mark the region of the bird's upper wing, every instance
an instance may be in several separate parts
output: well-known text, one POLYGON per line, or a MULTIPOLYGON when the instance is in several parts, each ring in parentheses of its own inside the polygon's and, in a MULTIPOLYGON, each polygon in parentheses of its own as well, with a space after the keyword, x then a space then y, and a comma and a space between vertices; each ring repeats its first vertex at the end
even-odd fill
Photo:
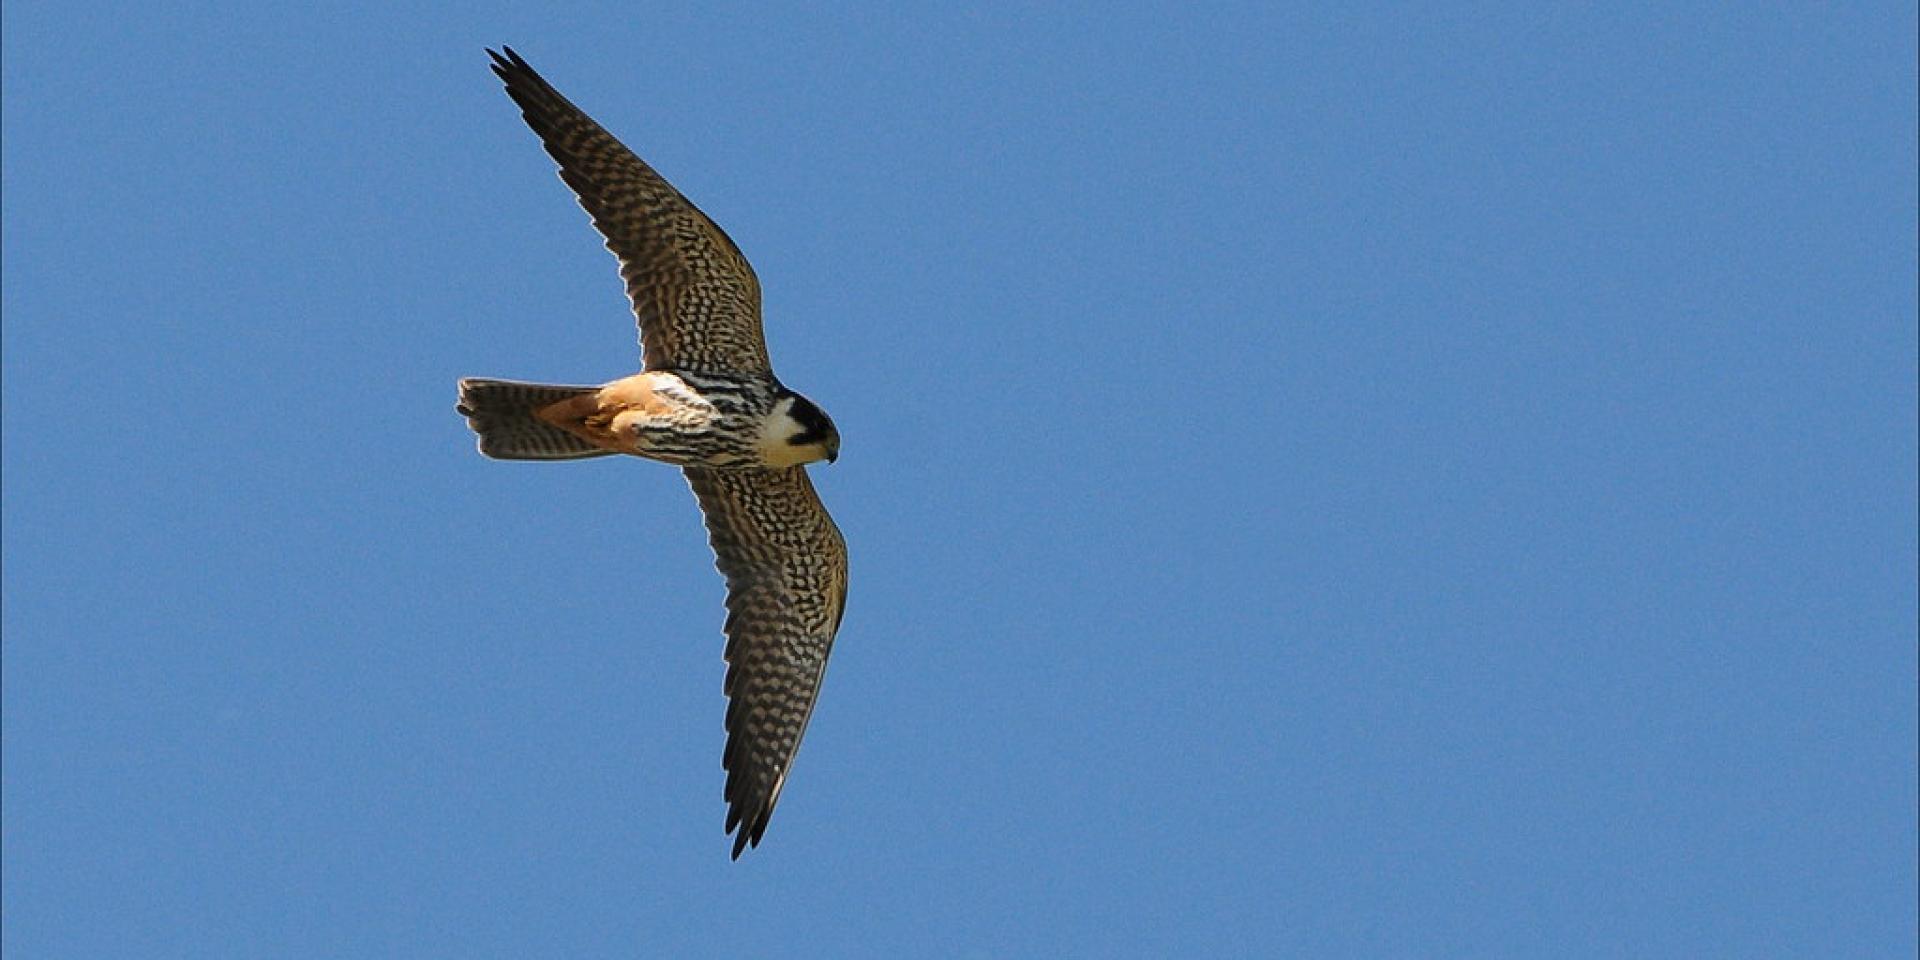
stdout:
POLYGON ((618 260, 639 325, 646 369, 668 368, 740 373, 767 373, 770 367, 761 321, 759 283, 745 257, 723 231, 643 161, 559 93, 509 47, 501 54, 489 50, 493 69, 559 166, 560 177, 571 187, 618 260))
POLYGON ((782 789, 816 701, 829 652, 843 613, 847 582, 847 554, 843 538, 820 501, 803 467, 785 469, 729 471, 687 467, 685 474, 702 507, 718 567, 728 582, 726 645, 727 742, 723 762, 726 770, 727 832, 738 830, 732 852, 736 859, 748 844, 757 846, 782 789))

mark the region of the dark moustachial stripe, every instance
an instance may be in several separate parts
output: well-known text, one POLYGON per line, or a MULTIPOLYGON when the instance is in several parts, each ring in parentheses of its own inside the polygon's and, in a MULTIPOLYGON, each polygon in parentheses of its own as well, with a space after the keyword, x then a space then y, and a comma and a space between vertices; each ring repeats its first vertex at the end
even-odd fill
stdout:
POLYGON ((820 408, 804 396, 787 391, 785 395, 792 397, 794 402, 788 414, 802 427, 802 433, 788 440, 790 445, 801 446, 823 442, 836 433, 833 423, 820 408))

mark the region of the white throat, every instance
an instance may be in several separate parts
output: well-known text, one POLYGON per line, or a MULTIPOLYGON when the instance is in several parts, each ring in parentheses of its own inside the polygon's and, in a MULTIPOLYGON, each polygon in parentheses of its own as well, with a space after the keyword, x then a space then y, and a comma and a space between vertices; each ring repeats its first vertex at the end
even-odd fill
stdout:
POLYGON ((769 466, 782 468, 796 465, 816 459, 818 455, 811 455, 811 446, 796 446, 789 443, 789 439, 804 432, 806 428, 791 416, 794 400, 789 397, 781 400, 761 423, 758 445, 762 461, 769 466))

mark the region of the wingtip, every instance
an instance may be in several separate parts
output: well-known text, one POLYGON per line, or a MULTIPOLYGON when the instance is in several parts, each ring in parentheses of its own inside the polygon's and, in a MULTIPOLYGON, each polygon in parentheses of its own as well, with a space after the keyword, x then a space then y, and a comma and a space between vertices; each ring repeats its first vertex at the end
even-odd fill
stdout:
POLYGON ((734 801, 730 796, 725 828, 725 832, 733 835, 732 859, 738 860, 743 851, 749 847, 757 847, 765 828, 765 815, 748 817, 743 804, 734 801))
POLYGON ((490 68, 503 79, 508 79, 511 73, 520 72, 533 73, 532 69, 522 57, 509 45, 502 44, 498 51, 490 47, 484 48, 491 61, 490 68))
POLYGON ((492 48, 485 48, 497 68, 531 70, 526 61, 511 45, 502 44, 497 52, 492 48))
POLYGON ((745 850, 750 847, 757 849, 758 844, 761 837, 760 831, 752 830, 749 824, 742 822, 734 839, 731 854, 731 859, 737 861, 745 850))

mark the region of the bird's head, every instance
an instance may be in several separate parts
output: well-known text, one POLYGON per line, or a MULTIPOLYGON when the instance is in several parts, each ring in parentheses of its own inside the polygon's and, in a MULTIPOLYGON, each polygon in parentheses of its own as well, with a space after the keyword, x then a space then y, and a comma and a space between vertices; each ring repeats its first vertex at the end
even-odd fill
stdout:
POLYGON ((763 429, 761 446, 763 459, 771 466, 785 467, 825 460, 830 463, 837 459, 840 443, 839 435, 831 419, 815 404, 803 396, 787 391, 780 395, 763 429))

